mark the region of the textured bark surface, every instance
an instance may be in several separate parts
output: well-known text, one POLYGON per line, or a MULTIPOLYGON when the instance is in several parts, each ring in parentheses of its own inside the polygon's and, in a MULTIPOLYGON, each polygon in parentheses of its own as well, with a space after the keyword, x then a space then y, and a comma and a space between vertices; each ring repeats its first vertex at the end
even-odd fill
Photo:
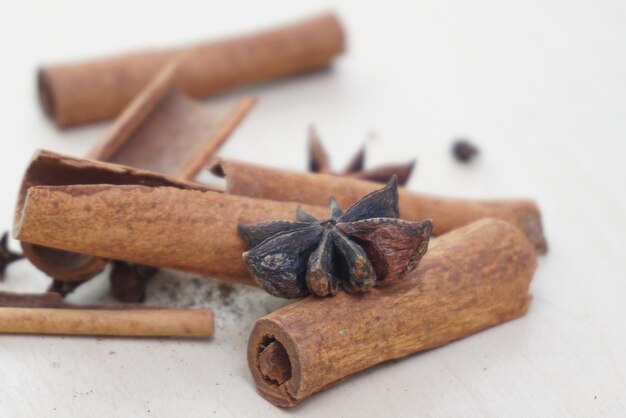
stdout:
POLYGON ((213 333, 213 312, 207 309, 166 309, 118 310, 82 309, 12 308, 0 307, 0 333, 41 334, 83 335, 154 337, 165 336, 188 337, 210 337, 213 333))
POLYGON ((39 334, 87 335, 120 336, 151 336, 208 337, 213 334, 214 324, 213 312, 209 309, 165 309, 140 305, 75 305, 65 302, 58 293, 32 294, 20 294, 0 292, 0 333, 39 334))
MULTIPOLYGON (((189 182, 181 181, 153 172, 101 162, 74 158, 46 151, 39 151, 34 156, 24 175, 18 198, 15 216, 19 217, 28 189, 34 186, 45 185, 102 184, 139 184, 153 187, 168 186, 186 189, 208 190, 203 187, 189 182)), ((55 279, 66 281, 81 281, 90 278, 101 271, 107 264, 109 260, 91 255, 68 252, 22 241, 21 245, 25 256, 38 268, 55 279)), ((72 234, 69 229, 63 233, 72 234)))
MULTIPOLYGON (((88 158, 151 171, 185 181, 191 181, 206 163, 208 159, 212 158, 255 103, 255 97, 246 97, 234 105, 224 106, 207 106, 185 96, 175 90, 175 78, 178 71, 178 62, 173 62, 160 71, 126 108, 103 138, 88 154, 88 158)), ((34 265, 56 280, 79 281, 91 278, 106 266, 108 260, 75 254, 22 242, 24 253, 34 265)), ((62 184, 81 184, 97 182, 98 176, 85 169, 79 170, 68 170, 67 164, 60 169, 52 157, 43 162, 37 156, 25 174, 21 192, 22 198, 26 188, 36 184, 55 184, 55 180, 63 176, 62 184)), ((130 175, 136 182, 136 172, 130 175)))
POLYGON ((148 83, 164 66, 175 60, 180 64, 175 83, 184 93, 194 97, 203 97, 235 87, 324 68, 339 54, 344 50, 344 33, 338 20, 333 14, 326 14, 276 29, 236 38, 200 44, 178 49, 150 51, 65 65, 41 67, 38 77, 40 100, 43 108, 59 127, 67 127, 111 118, 117 115, 148 83))
POLYGON ((285 407, 292 406, 311 395, 337 383, 352 374, 388 360, 401 358, 416 352, 434 348, 520 316, 526 312, 530 299, 528 289, 536 267, 534 250, 517 228, 502 220, 484 219, 433 240, 428 253, 407 280, 360 295, 341 293, 333 298, 308 297, 257 320, 250 337, 248 351, 249 366, 260 394, 274 404, 285 407), (273 353, 280 352, 276 344, 283 347, 289 357, 263 354, 270 346, 273 353), (281 383, 277 376, 291 376, 281 383), (276 364, 267 364, 276 358, 276 364))
MULTIPOLYGON (((16 214, 14 233, 18 240, 77 253, 159 267, 176 269, 251 284, 252 280, 242 258, 246 246, 237 229, 238 223, 255 223, 275 219, 295 220, 297 204, 256 199, 230 195, 204 189, 197 185, 110 164, 59 157, 54 161, 63 163, 67 170, 85 170, 92 175, 84 177, 97 184, 64 185, 51 179, 50 186, 37 186, 24 189, 25 193, 20 200, 16 214)), ((318 216, 325 216, 326 208, 306 206, 307 211, 318 216)), ((55 171, 62 179, 66 176, 60 171, 55 171)))
POLYGON ((255 103, 255 97, 246 97, 232 105, 207 105, 191 99, 176 90, 175 79, 179 66, 174 63, 167 66, 152 79, 149 84, 125 109, 99 143, 88 153, 87 158, 119 164, 151 171, 184 180, 193 180, 206 163, 219 149, 255 103))
MULTIPOLYGON (((227 182, 227 192, 232 194, 281 201, 289 201, 315 205, 325 205, 329 196, 334 196, 342 207, 348 207, 365 195, 379 188, 377 183, 320 174, 291 172, 232 160, 218 160, 213 163, 212 170, 214 174, 225 175, 227 182)), ((481 200, 446 198, 419 194, 400 187, 399 192, 400 219, 416 221, 427 219, 433 219, 433 234, 440 235, 485 217, 491 217, 505 220, 517 226, 527 237, 538 253, 546 253, 547 245, 543 232, 539 209, 532 200, 481 200)))
MULTIPOLYGON (((88 158, 124 165, 170 176, 180 180, 192 181, 208 159, 212 158, 255 103, 255 97, 246 97, 233 105, 207 106, 189 98, 178 92, 175 87, 175 79, 178 69, 178 62, 173 62, 160 71, 126 108, 100 142, 96 144, 88 154, 88 158)), ((22 242, 24 253, 34 265, 56 280, 77 282, 91 278, 106 266, 107 260, 100 258, 70 253, 22 242)), ((58 168, 50 167, 36 179, 29 178, 36 169, 31 166, 26 172, 24 183, 32 183, 37 180, 42 184, 49 184, 49 177, 59 178, 58 168)), ((67 175, 63 184, 78 184, 94 182, 86 170, 76 170, 72 172, 64 171, 67 175)), ((69 291, 71 287, 58 284, 54 287, 69 291)), ((120 295, 123 290, 113 287, 114 294, 120 295)), ((137 292, 141 293, 141 287, 136 287, 137 292)))

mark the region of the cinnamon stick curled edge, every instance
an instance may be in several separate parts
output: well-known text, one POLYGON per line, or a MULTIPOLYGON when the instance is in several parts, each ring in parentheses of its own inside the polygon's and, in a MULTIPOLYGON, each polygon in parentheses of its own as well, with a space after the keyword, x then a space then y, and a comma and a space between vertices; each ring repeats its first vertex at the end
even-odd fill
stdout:
POLYGON ((530 299, 528 289, 536 267, 535 255, 532 247, 517 228, 502 220, 484 219, 434 239, 428 252, 419 266, 406 280, 387 287, 376 288, 363 295, 353 295, 343 292, 332 298, 307 297, 259 319, 252 330, 248 347, 248 363, 258 390, 265 399, 280 407, 290 407, 315 393, 334 385, 352 374, 386 361, 401 358, 416 352, 437 347, 523 315, 527 310, 530 299))
MULTIPOLYGON (((211 163, 211 171, 215 174, 226 178, 226 191, 231 194, 287 202, 298 202, 317 206, 326 204, 328 196, 334 196, 342 207, 348 207, 365 195, 380 188, 379 184, 361 180, 337 177, 323 174, 291 172, 233 160, 217 159, 211 163)), ((533 201, 521 199, 495 200, 484 200, 438 197, 416 193, 399 187, 400 218, 417 222, 424 219, 433 219, 433 234, 440 235, 485 217, 492 217, 510 222, 518 227, 527 237, 539 254, 547 252, 547 243, 543 233, 540 210, 533 201)))
POLYGON ((182 92, 196 98, 208 96, 235 87, 320 69, 327 66, 345 47, 344 33, 339 21, 335 15, 328 13, 279 28, 236 38, 204 43, 175 49, 147 51, 120 56, 70 64, 44 67, 39 70, 38 77, 40 102, 45 111, 59 127, 66 127, 98 121, 114 117, 135 97, 155 74, 168 63, 176 59, 180 65, 175 82, 182 92))

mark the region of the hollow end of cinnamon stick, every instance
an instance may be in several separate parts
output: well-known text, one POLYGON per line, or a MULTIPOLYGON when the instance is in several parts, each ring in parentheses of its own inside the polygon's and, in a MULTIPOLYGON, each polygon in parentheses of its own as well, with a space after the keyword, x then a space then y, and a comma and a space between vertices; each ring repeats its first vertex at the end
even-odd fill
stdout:
POLYGON ((439 237, 431 243, 430 249, 416 270, 405 280, 358 296, 341 292, 333 298, 308 297, 276 311, 258 320, 252 330, 248 346, 248 363, 258 391, 265 399, 278 406, 290 408, 315 393, 333 386, 349 376, 380 363, 405 357, 417 352, 434 348, 524 315, 530 302, 528 289, 536 267, 535 251, 521 232, 509 223, 500 220, 484 219, 439 237))
MULTIPOLYGON (((65 281, 83 281, 93 277, 102 271, 108 263, 107 259, 84 254, 69 252, 48 247, 29 243, 22 241, 21 246, 23 253, 33 265, 56 280, 65 281)), ((19 234, 19 227, 15 230, 15 234, 19 234)))

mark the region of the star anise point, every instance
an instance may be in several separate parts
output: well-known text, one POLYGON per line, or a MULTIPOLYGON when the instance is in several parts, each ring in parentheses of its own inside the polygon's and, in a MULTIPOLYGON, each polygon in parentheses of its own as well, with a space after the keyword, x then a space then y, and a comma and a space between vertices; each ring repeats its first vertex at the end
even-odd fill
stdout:
POLYGON ((368 169, 365 168, 366 153, 366 146, 362 145, 343 171, 339 172, 334 172, 331 166, 329 157, 315 128, 312 125, 309 129, 309 171, 316 173, 330 174, 338 176, 343 176, 382 183, 386 183, 390 179, 392 175, 397 175, 399 184, 404 186, 408 181, 416 164, 416 160, 414 159, 404 164, 395 164, 385 165, 368 169))

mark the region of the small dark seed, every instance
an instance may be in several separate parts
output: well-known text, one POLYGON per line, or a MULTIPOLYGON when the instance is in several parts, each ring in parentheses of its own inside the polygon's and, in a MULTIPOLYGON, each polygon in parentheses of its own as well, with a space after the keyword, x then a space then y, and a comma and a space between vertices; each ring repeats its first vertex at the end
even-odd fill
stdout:
POLYGON ((478 148, 467 140, 463 139, 459 139, 454 142, 452 149, 453 154, 458 161, 463 162, 468 162, 474 158, 479 152, 478 148))

